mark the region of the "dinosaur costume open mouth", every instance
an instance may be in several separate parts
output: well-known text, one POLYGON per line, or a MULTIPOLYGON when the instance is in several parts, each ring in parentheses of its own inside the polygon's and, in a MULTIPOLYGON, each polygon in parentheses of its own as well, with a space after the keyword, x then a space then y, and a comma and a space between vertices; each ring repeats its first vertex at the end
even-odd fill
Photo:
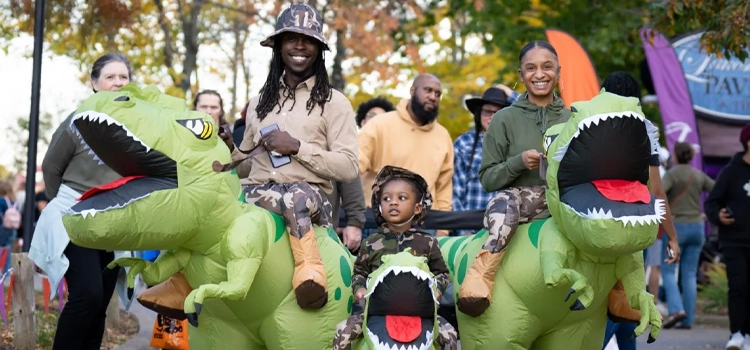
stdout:
POLYGON ((642 115, 632 112, 619 112, 593 115, 579 122, 577 131, 568 144, 560 147, 553 157, 560 162, 558 174, 558 185, 560 189, 560 201, 579 216, 589 219, 612 219, 620 222, 625 226, 660 222, 665 212, 663 201, 654 198, 646 185, 649 179, 649 160, 653 153, 655 131, 642 115))
POLYGON ((124 177, 108 184, 93 188, 85 193, 77 204, 70 209, 74 213, 79 213, 84 217, 93 216, 98 212, 123 207, 135 201, 146 197, 152 193, 157 191, 177 188, 177 169, 176 162, 164 154, 154 149, 139 139, 121 123, 106 114, 93 111, 87 111, 76 114, 71 121, 71 128, 81 140, 90 155, 101 164, 105 164, 124 177))
POLYGON ((394 266, 384 272, 375 280, 369 280, 375 285, 365 297, 368 297, 366 326, 369 337, 377 350, 426 350, 432 348, 436 309, 438 304, 434 290, 434 280, 427 272, 415 267, 404 267, 394 266))

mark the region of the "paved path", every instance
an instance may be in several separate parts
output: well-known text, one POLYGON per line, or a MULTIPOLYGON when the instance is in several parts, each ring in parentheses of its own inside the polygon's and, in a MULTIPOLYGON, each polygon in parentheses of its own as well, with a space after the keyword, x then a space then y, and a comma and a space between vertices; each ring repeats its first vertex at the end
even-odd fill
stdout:
MULTIPOLYGON (((687 350, 724 349, 729 336, 729 331, 724 328, 705 326, 697 326, 690 330, 663 330, 656 342, 647 345, 647 335, 643 335, 637 339, 638 349, 670 350, 673 349, 687 350)), ((616 345, 612 343, 604 350, 618 350, 616 345)))
MULTIPOLYGON (((150 347, 150 344, 154 322, 156 318, 156 313, 140 305, 137 300, 134 300, 130 307, 129 312, 139 320, 139 332, 135 337, 115 348, 117 350, 144 350, 157 349, 150 347)), ((146 289, 143 285, 139 283, 136 288, 134 296, 138 295, 146 289)), ((121 301, 121 308, 124 308, 121 301)))

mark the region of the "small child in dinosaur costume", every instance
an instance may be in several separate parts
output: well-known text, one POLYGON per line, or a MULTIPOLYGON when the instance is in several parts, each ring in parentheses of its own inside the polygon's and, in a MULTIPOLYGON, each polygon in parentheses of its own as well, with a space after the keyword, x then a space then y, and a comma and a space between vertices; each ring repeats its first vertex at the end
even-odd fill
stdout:
MULTIPOLYGON (((416 256, 423 256, 429 259, 427 263, 437 286, 437 301, 442 296, 449 282, 449 273, 440 251, 437 240, 430 235, 416 230, 412 226, 422 224, 432 204, 432 198, 426 182, 421 176, 406 169, 385 165, 377 175, 372 186, 372 208, 376 221, 380 226, 377 232, 363 241, 354 265, 352 288, 355 303, 359 303, 367 293, 367 280, 371 273, 380 267, 384 256, 401 252, 408 248, 416 256)), ((349 350, 354 340, 362 336, 364 314, 360 310, 338 325, 334 345, 334 350, 349 350)), ((457 335, 451 324, 438 316, 439 328, 438 343, 445 349, 457 349, 457 335)))

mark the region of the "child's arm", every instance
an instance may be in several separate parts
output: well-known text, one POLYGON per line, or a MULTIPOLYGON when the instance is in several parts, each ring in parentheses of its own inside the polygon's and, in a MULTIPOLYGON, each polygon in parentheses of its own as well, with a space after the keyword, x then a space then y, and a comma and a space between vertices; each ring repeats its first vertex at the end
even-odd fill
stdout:
POLYGON ((369 240, 365 239, 362 242, 356 259, 354 265, 352 279, 352 290, 355 294, 359 288, 366 288, 366 282, 368 277, 371 272, 371 266, 369 257, 368 244, 369 240))
POLYGON ((438 241, 433 237, 431 237, 431 244, 428 264, 431 272, 433 273, 440 295, 443 295, 450 282, 449 271, 446 265, 439 247, 438 241))

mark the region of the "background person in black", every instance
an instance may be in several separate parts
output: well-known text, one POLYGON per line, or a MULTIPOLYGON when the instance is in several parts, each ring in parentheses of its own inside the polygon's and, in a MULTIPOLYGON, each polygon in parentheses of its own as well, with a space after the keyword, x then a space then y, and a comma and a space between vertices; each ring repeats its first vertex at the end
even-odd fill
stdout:
POLYGON ((704 207, 708 220, 719 227, 719 245, 726 268, 729 289, 728 296, 728 303, 731 337, 727 344, 726 349, 740 350, 743 346, 747 349, 750 344, 750 217, 746 214, 750 213, 750 150, 750 123, 741 130, 740 139, 744 151, 736 154, 725 168, 721 171, 713 188, 705 202, 704 207))

